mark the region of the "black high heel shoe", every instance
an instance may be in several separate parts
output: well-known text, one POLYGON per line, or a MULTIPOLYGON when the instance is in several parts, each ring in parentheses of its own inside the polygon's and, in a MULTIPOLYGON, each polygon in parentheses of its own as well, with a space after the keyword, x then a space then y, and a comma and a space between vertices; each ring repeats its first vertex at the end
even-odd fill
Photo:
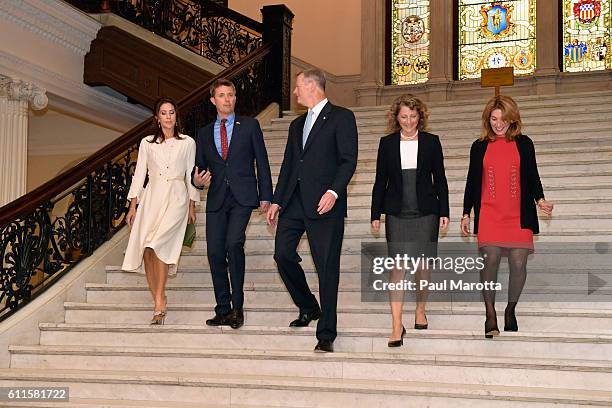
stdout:
POLYGON ((404 326, 402 326, 403 328, 401 336, 402 337, 398 340, 388 341, 388 347, 399 347, 403 345, 403 338, 406 333, 406 330, 404 326))
POLYGON ((497 320, 495 317, 494 321, 492 318, 490 321, 488 318, 485 322, 485 338, 491 338, 495 336, 498 336, 500 332, 499 331, 497 324, 497 320))
POLYGON ((415 320, 414 329, 419 330, 424 330, 428 329, 428 325, 427 318, 425 315, 426 323, 424 324, 417 324, 416 321, 416 317, 415 320))
POLYGON ((504 331, 513 332, 518 332, 518 323, 513 309, 510 313, 507 309, 504 315, 505 318, 504 331))

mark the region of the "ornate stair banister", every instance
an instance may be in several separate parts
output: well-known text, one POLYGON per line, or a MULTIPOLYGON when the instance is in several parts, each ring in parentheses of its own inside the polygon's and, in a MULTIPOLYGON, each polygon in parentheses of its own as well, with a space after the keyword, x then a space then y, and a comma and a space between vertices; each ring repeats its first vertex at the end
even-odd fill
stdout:
MULTIPOLYGON (((127 194, 140 140, 149 134, 153 121, 148 119, 78 164, 24 196, 0 208, 0 257, 2 264, 0 279, 0 321, 5 319, 42 292, 84 258, 90 255, 122 227, 127 210, 127 194)), ((284 6, 267 6, 262 9, 263 15, 283 25, 279 29, 263 31, 264 45, 179 101, 185 133, 194 136, 197 129, 215 117, 215 112, 209 102, 209 87, 219 76, 229 78, 236 84, 238 97, 236 110, 242 114, 254 116, 271 103, 277 101, 283 110, 289 108, 289 66, 284 66, 289 60, 290 37, 292 13, 284 6)))

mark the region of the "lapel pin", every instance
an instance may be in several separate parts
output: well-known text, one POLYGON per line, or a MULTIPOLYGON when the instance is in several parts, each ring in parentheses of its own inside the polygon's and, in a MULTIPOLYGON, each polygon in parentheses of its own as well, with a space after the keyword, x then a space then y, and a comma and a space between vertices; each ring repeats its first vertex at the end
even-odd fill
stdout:
POLYGON ((238 125, 240 125, 240 122, 238 121, 234 122, 238 125))

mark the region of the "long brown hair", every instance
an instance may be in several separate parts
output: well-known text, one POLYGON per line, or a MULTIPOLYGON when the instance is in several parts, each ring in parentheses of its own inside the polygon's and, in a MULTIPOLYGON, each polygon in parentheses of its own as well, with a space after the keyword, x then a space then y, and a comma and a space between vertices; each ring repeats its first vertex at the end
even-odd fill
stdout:
POLYGON ((181 127, 180 122, 180 115, 177 107, 177 103, 171 98, 167 97, 160 97, 156 102, 154 107, 154 111, 153 124, 155 128, 154 135, 153 139, 148 142, 151 143, 162 143, 165 139, 163 132, 158 120, 160 109, 163 104, 168 103, 172 105, 175 112, 176 118, 176 123, 174 129, 174 138, 181 140, 185 138, 180 136, 180 131, 181 127))
POLYGON ((493 111, 497 109, 500 109, 502 113, 502 119, 510 123, 510 125, 505 136, 506 140, 511 141, 521 134, 522 126, 518 105, 516 103, 510 96, 500 95, 491 98, 487 103, 482 114, 482 131, 479 139, 492 141, 496 139, 496 136, 490 124, 490 118, 493 111))
POLYGON ((423 131, 427 130, 429 112, 426 104, 417 97, 411 94, 405 94, 396 98, 391 105, 387 113, 388 121, 387 132, 392 133, 398 132, 401 127, 397 119, 397 117, 403 105, 413 110, 416 110, 419 116, 419 121, 416 130, 423 131))

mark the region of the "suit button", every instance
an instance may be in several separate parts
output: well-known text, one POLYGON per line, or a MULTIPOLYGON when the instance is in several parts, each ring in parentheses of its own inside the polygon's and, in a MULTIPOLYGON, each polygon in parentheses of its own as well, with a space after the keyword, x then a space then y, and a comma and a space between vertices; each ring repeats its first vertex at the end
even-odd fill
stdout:
POLYGON ((301 179, 299 176, 297 179, 298 182, 302 180, 301 179))
POLYGON ((303 163, 303 159, 300 159, 300 163, 303 163))

